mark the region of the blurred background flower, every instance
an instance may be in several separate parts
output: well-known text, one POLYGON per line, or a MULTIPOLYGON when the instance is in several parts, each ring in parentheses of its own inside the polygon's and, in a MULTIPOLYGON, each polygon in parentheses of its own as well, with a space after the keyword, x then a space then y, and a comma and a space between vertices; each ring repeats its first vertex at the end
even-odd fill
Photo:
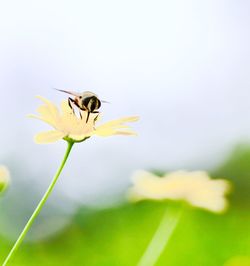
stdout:
POLYGON ((190 172, 184 171, 177 171, 165 174, 161 177, 149 172, 140 170, 136 172, 132 177, 133 186, 128 190, 128 196, 131 201, 139 201, 144 199, 153 200, 184 200, 193 206, 202 208, 214 212, 223 212, 228 207, 228 203, 224 195, 229 192, 230 186, 228 181, 220 179, 212 180, 206 172, 202 171, 194 171, 190 172))
MULTIPOLYGON (((133 202, 144 200, 155 200, 160 201, 167 200, 182 201, 187 202, 194 207, 198 207, 210 211, 217 213, 224 212, 228 206, 228 203, 224 195, 229 192, 230 186, 228 181, 220 179, 212 180, 206 172, 202 171, 194 171, 190 172, 184 171, 178 171, 167 173, 162 176, 158 176, 150 172, 141 170, 134 173, 132 177, 133 186, 128 191, 128 199, 133 202)), ((163 216, 162 220, 153 237, 141 258, 138 266, 148 266, 155 265, 163 253, 176 228, 181 217, 181 205, 174 208, 169 208, 170 204, 166 204, 168 207, 166 212, 163 216)))
POLYGON ((8 169, 4 166, 0 165, 0 193, 4 191, 8 186, 10 182, 10 174, 8 169))
POLYGON ((38 243, 32 245, 27 243, 16 258, 15 265, 57 265, 60 257, 60 265, 100 265, 135 265, 148 243, 160 221, 165 204, 150 202, 141 202, 135 205, 128 205, 122 201, 130 183, 129 176, 137 169, 149 169, 153 172, 166 172, 178 169, 204 169, 214 177, 226 177, 234 184, 234 192, 230 197, 230 210, 224 216, 216 216, 197 209, 184 214, 166 253, 160 259, 157 265, 172 265, 185 266, 188 260, 195 266, 223 265, 229 259, 236 256, 250 256, 250 239, 246 232, 250 231, 249 197, 250 185, 250 149, 249 144, 250 128, 250 89, 250 60, 249 13, 250 3, 246 1, 200 1, 194 0, 162 1, 97 1, 49 1, 13 0, 0 3, 0 90, 2 97, 0 108, 1 137, 0 142, 0 161, 11 169, 12 183, 4 197, 0 197, 0 260, 4 257, 11 246, 10 239, 15 239, 30 215, 50 181, 65 149, 65 144, 61 140, 53 145, 35 145, 32 138, 36 133, 45 129, 44 124, 25 118, 38 107, 33 95, 44 95, 58 104, 66 97, 52 89, 90 90, 111 104, 103 105, 101 109, 107 120, 127 114, 138 114, 142 119, 132 127, 139 134, 139 138, 111 138, 90 140, 74 150, 52 196, 29 235, 29 239, 38 243), (60 252, 66 248, 69 252, 60 252))

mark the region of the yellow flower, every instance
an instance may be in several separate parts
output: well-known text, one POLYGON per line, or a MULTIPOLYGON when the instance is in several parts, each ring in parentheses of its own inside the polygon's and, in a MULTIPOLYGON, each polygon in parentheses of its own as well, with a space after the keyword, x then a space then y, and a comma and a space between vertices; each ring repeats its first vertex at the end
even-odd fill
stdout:
POLYGON ((95 124, 98 119, 98 114, 93 114, 91 113, 87 123, 86 124, 87 111, 80 111, 82 117, 75 115, 72 110, 69 106, 66 100, 62 101, 60 110, 50 101, 40 96, 37 97, 44 103, 38 109, 39 116, 33 115, 28 116, 30 117, 37 118, 47 123, 55 129, 40 133, 35 136, 35 142, 40 144, 45 143, 49 143, 54 142, 61 139, 70 140, 74 142, 80 142, 94 135, 100 136, 123 135, 136 135, 125 123, 138 121, 136 120, 140 119, 137 116, 127 117, 105 123, 101 125, 96 127, 95 124))
POLYGON ((10 181, 10 175, 8 169, 4 166, 0 166, 0 193, 4 191, 8 186, 10 181))
POLYGON ((228 207, 228 203, 224 195, 230 190, 230 184, 228 181, 220 179, 212 180, 205 171, 200 171, 189 172, 185 171, 178 171, 167 174, 162 177, 157 176, 151 173, 144 171, 137 171, 132 177, 133 187, 130 188, 128 194, 130 200, 137 201, 145 199, 158 200, 163 200, 167 199, 174 200, 184 200, 193 206, 202 208, 214 212, 222 212, 228 207))

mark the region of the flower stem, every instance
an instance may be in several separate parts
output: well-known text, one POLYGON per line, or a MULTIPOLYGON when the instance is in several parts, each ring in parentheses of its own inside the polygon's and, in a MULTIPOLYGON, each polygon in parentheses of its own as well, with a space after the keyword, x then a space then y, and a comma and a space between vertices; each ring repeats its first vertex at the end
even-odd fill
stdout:
POLYGON ((5 260, 2 266, 6 266, 9 261, 15 252, 16 252, 23 240, 33 223, 36 218, 39 214, 43 206, 46 202, 54 187, 58 178, 60 175, 63 169, 69 155, 74 143, 68 141, 68 145, 63 160, 54 177, 46 192, 45 193, 34 211, 30 218, 26 224, 23 230, 19 236, 11 250, 5 260))
POLYGON ((156 231, 152 239, 143 255, 140 260, 137 266, 152 266, 156 263, 160 256, 163 252, 177 225, 180 218, 181 210, 180 208, 170 208, 172 209, 167 209, 167 211, 165 212, 161 222, 156 231))

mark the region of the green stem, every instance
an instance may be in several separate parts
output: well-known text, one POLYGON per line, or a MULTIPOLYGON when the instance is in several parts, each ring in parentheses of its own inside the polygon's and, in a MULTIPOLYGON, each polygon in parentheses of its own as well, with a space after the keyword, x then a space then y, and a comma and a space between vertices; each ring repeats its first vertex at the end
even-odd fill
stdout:
POLYGON ((52 181, 44 195, 34 211, 32 215, 26 224, 23 230, 9 253, 2 266, 6 266, 9 261, 13 255, 17 250, 22 242, 33 223, 36 218, 39 214, 43 206, 46 202, 54 187, 58 178, 60 175, 63 169, 71 150, 73 146, 74 142, 69 142, 68 140, 68 145, 63 160, 54 177, 52 181))
POLYGON ((151 266, 155 265, 164 250, 176 227, 180 218, 181 210, 180 208, 176 209, 177 208, 172 208, 168 210, 167 210, 164 215, 162 220, 153 237, 151 241, 139 262, 137 266, 151 266))

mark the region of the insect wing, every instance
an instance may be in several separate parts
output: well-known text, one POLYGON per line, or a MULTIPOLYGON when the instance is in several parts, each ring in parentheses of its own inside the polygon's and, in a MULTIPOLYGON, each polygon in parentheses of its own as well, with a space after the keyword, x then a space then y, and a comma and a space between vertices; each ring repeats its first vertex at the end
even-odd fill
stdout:
POLYGON ((55 89, 61 92, 63 92, 74 96, 77 97, 81 96, 81 93, 76 92, 72 91, 63 90, 59 89, 55 89))

